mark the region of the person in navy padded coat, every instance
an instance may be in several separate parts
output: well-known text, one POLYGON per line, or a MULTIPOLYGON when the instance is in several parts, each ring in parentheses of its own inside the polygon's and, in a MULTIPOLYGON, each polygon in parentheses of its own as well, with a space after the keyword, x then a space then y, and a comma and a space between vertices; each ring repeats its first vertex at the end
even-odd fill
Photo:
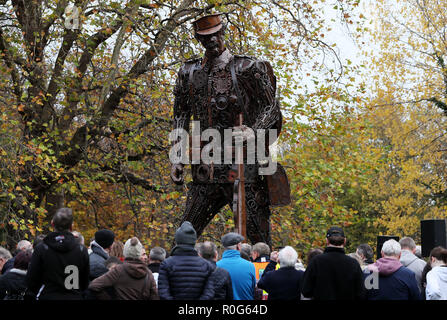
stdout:
POLYGON ((199 256, 197 251, 194 248, 197 238, 196 232, 191 223, 186 220, 177 230, 175 236, 176 245, 172 250, 169 258, 163 261, 160 266, 158 281, 158 289, 160 300, 210 300, 214 298, 214 287, 212 279, 210 276, 213 273, 214 269, 211 263, 199 256))

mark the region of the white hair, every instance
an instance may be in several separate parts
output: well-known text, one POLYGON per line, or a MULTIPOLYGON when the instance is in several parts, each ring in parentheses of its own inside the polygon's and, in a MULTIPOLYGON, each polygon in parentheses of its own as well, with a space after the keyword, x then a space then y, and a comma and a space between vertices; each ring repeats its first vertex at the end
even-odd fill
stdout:
POLYGON ((280 267, 295 267, 298 257, 298 255, 294 248, 290 247, 291 246, 287 246, 280 250, 280 251, 278 255, 278 258, 280 262, 280 267))
POLYGON ((381 250, 385 256, 399 256, 401 253, 401 245, 396 240, 392 239, 390 239, 383 243, 382 249, 381 250))
POLYGON ((5 248, 0 246, 0 259, 8 260, 12 258, 12 256, 10 252, 10 251, 5 248))
POLYGON ((24 250, 22 251, 28 250, 32 250, 33 247, 31 243, 27 240, 22 240, 18 242, 17 247, 18 250, 24 250))

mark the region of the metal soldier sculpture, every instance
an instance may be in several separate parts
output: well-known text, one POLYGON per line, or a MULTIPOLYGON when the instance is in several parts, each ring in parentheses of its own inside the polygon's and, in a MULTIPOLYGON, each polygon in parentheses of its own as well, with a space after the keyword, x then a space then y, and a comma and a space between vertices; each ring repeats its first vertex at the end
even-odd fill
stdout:
MULTIPOLYGON (((224 129, 238 129, 242 137, 247 128, 255 129, 277 129, 277 136, 281 129, 282 116, 278 102, 275 97, 276 80, 271 66, 268 62, 245 56, 232 55, 224 45, 224 28, 220 14, 203 16, 193 23, 196 39, 207 49, 203 58, 188 61, 180 68, 175 88, 174 119, 174 129, 183 129, 189 132, 190 120, 191 116, 200 123, 201 132, 210 128, 217 129, 224 138, 224 129)), ((193 182, 188 187, 186 207, 182 221, 190 221, 199 235, 223 206, 233 203, 240 194, 235 193, 235 180, 238 175, 238 166, 233 164, 201 164, 191 164, 193 182)), ((285 205, 290 203, 290 190, 284 169, 278 164, 276 173, 271 176, 261 176, 258 172, 259 166, 257 159, 255 164, 243 164, 243 181, 245 185, 245 197, 244 201, 246 213, 246 233, 252 243, 263 242, 271 245, 270 230, 270 212, 269 205, 285 205)), ((171 179, 177 184, 183 184, 183 164, 172 164, 171 179)))

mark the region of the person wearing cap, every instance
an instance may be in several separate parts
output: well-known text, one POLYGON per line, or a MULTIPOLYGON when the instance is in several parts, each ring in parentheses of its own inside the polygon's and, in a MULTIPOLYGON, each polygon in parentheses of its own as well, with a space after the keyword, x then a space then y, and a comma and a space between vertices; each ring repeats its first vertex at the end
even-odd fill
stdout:
POLYGON ((138 238, 134 237, 127 240, 124 246, 123 252, 124 258, 124 262, 117 265, 108 272, 92 281, 88 288, 101 300, 109 300, 111 297, 107 290, 113 286, 113 298, 120 300, 159 300, 156 283, 151 271, 147 268, 146 263, 142 260, 145 250, 138 238))
MULTIPOLYGON (((224 34, 225 28, 220 14, 212 14, 200 18, 193 23, 195 37, 205 49, 204 57, 191 60, 182 65, 179 71, 174 92, 175 97, 173 115, 174 133, 189 132, 191 116, 200 123, 200 127, 194 127, 202 134, 205 130, 212 129, 219 133, 220 139, 213 138, 213 145, 218 145, 220 152, 213 148, 213 158, 217 157, 221 161, 201 161, 191 165, 192 181, 188 186, 187 201, 182 221, 191 221, 199 236, 211 220, 224 206, 233 202, 233 190, 237 171, 225 161, 233 146, 225 145, 225 131, 231 130, 234 137, 236 135, 253 142, 259 129, 265 130, 276 129, 269 137, 264 137, 266 147, 276 139, 281 129, 282 117, 279 104, 276 98, 276 78, 269 62, 246 56, 234 55, 225 47, 224 34)), ((284 197, 270 197, 273 192, 289 191, 288 187, 280 184, 288 179, 284 170, 280 170, 279 164, 270 171, 274 172, 259 174, 260 163, 254 154, 252 161, 244 161, 245 195, 247 223, 247 236, 252 243, 263 242, 271 246, 270 225, 270 213, 269 205, 281 205, 277 203, 272 203, 270 199, 284 199, 284 197), (268 189, 266 174, 273 174, 282 178, 275 179, 275 188, 268 189)), ((172 160, 171 178, 175 184, 183 184, 184 160, 172 160)), ((172 143, 176 145, 182 143, 180 137, 172 143)))
POLYGON ((108 270, 105 265, 105 261, 110 257, 110 251, 115 239, 115 235, 112 230, 103 229, 96 232, 94 240, 91 244, 90 265, 90 280, 93 280, 106 273, 108 270))
POLYGON ((190 222, 186 221, 176 230, 175 237, 176 246, 172 250, 169 258, 165 259, 161 264, 159 269, 158 284, 158 291, 161 300, 212 300, 214 297, 214 286, 213 281, 210 276, 213 274, 214 269, 211 263, 199 256, 194 247, 197 240, 197 235, 195 230, 190 222))
POLYGON ((234 300, 253 300, 255 291, 256 283, 255 266, 250 262, 241 257, 240 252, 241 244, 245 239, 242 235, 232 232, 226 234, 221 238, 221 242, 225 250, 222 255, 222 259, 217 262, 217 266, 228 271, 230 275, 232 283, 233 293, 234 300))
POLYGON ((365 290, 362 271, 358 262, 345 254, 344 247, 346 243, 346 238, 341 227, 331 227, 326 234, 326 242, 327 246, 322 254, 315 256, 310 262, 304 274, 302 292, 303 296, 309 298, 316 300, 360 300, 365 298, 365 290))

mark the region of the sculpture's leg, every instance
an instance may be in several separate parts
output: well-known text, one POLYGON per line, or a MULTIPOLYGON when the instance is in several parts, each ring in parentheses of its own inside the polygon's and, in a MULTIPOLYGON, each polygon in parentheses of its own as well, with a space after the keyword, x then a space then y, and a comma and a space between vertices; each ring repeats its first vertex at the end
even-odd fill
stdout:
POLYGON ((205 228, 221 208, 229 202, 225 195, 222 188, 216 184, 195 184, 191 183, 189 186, 185 211, 181 223, 188 220, 192 224, 196 231, 198 237, 200 236, 205 228))
POLYGON ((266 183, 262 179, 258 182, 254 183, 246 183, 245 188, 247 220, 247 235, 253 245, 258 242, 263 242, 267 244, 271 247, 270 224, 270 214, 269 203, 266 183))

